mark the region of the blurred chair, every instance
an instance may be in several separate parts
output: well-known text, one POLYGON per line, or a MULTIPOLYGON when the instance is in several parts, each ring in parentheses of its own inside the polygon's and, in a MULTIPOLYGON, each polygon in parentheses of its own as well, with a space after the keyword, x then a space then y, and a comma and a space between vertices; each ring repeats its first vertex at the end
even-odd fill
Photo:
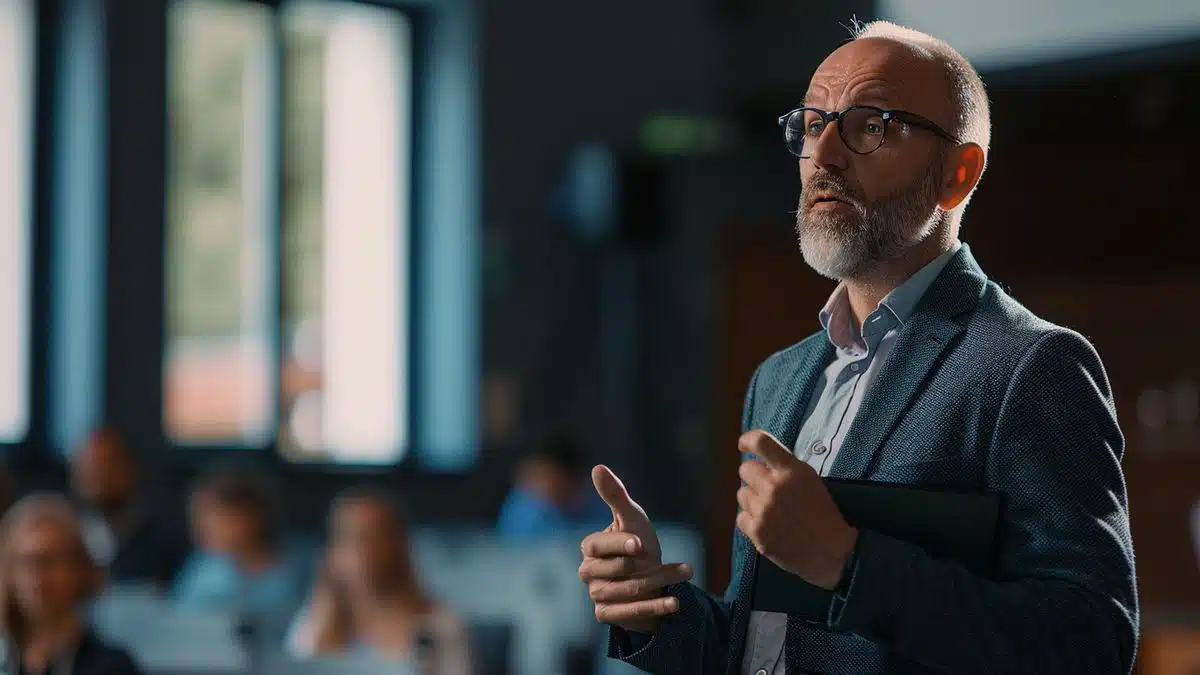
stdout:
MULTIPOLYGON (((592 604, 577 574, 581 557, 579 546, 587 531, 526 543, 516 543, 498 537, 489 530, 425 528, 412 532, 413 557, 424 583, 438 599, 445 601, 471 623, 512 622, 511 648, 508 661, 511 674, 548 675, 564 671, 568 651, 578 648, 592 653, 604 632, 595 620, 592 604)), ((694 582, 704 586, 703 544, 694 527, 665 523, 658 528, 665 561, 685 561, 694 566, 694 582)))
POLYGON ((261 675, 420 675, 418 671, 408 662, 385 660, 367 657, 347 657, 338 659, 316 660, 294 660, 282 658, 267 663, 261 671, 261 675))
POLYGON ((436 598, 445 602, 470 623, 507 622, 512 624, 512 644, 509 653, 509 672, 521 675, 550 675, 561 671, 567 644, 579 642, 587 643, 591 628, 579 616, 587 598, 576 576, 578 561, 578 543, 555 540, 528 544, 505 542, 488 530, 460 530, 414 532, 414 559, 419 566, 421 579, 436 598))
POLYGON ((509 675, 513 672, 509 668, 514 629, 510 622, 490 621, 476 622, 469 624, 476 675, 509 675))
POLYGON ((178 611, 157 596, 136 588, 119 587, 110 590, 95 603, 92 612, 93 625, 102 637, 128 650, 143 671, 150 674, 192 675, 248 672, 251 660, 239 634, 239 620, 232 615, 178 611))
POLYGON ((99 635, 117 644, 125 644, 136 637, 134 633, 139 627, 146 625, 165 610, 165 601, 161 595, 161 591, 149 584, 118 584, 109 587, 104 593, 93 602, 90 613, 93 626, 99 635))

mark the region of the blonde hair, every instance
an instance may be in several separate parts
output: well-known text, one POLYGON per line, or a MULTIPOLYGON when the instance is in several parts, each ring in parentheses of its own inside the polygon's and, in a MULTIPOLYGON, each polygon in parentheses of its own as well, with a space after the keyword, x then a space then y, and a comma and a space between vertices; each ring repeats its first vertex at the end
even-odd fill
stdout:
MULTIPOLYGON (((339 651, 346 648, 353 637, 353 615, 349 599, 333 578, 329 565, 328 552, 314 586, 307 620, 313 653, 319 654, 339 651)), ((394 529, 393 534, 399 547, 407 547, 407 521, 403 508, 390 493, 370 487, 353 487, 339 494, 334 500, 329 510, 330 546, 333 539, 333 522, 338 512, 350 506, 367 505, 381 509, 394 529)), ((406 553, 399 551, 396 570, 398 582, 409 587, 428 606, 420 585, 406 553)))
POLYGON ((87 575, 79 601, 89 599, 100 592, 104 584, 104 572, 92 557, 88 549, 80 520, 75 509, 68 499, 57 493, 44 492, 29 495, 16 502, 0 520, 0 629, 18 644, 26 637, 27 623, 15 598, 12 575, 13 541, 14 533, 25 527, 36 524, 54 524, 67 533, 72 541, 72 547, 87 575))

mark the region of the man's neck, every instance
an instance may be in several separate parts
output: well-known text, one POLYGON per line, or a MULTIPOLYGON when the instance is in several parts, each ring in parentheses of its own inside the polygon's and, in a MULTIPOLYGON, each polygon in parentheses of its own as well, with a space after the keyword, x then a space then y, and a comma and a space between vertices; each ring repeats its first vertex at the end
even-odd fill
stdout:
POLYGON ((132 518, 133 507, 132 507, 133 501, 131 497, 118 500, 114 500, 99 506, 96 510, 109 526, 115 528, 126 525, 132 518))
POLYGON ((429 610, 429 600, 413 580, 398 580, 394 585, 363 594, 355 599, 356 612, 360 620, 368 620, 372 617, 391 615, 397 613, 408 615, 421 615, 429 610))
POLYGON ((279 557, 277 553, 269 547, 264 545, 251 547, 237 552, 232 555, 233 560, 238 569, 247 574, 254 575, 261 573, 274 565, 279 557))
POLYGON ((856 328, 861 327, 866 318, 877 308, 884 298, 917 272, 954 246, 956 238, 948 229, 934 234, 909 251, 902 257, 881 265, 863 277, 844 281, 856 328))
POLYGON ((83 624, 75 614, 71 613, 63 617, 33 622, 29 625, 26 642, 22 646, 24 662, 43 670, 61 652, 79 638, 83 631, 83 624))

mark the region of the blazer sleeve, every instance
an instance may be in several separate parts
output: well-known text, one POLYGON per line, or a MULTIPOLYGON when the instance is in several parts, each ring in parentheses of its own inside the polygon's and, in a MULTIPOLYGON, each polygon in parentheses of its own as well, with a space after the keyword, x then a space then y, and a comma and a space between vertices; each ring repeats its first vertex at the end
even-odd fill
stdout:
POLYGON ((985 580, 950 562, 934 559, 918 547, 869 531, 862 531, 846 589, 830 610, 829 627, 869 637, 936 671, 951 673, 1008 674, 1123 675, 1130 672, 1136 651, 1138 611, 1126 492, 1120 461, 1124 449, 1109 385, 1098 355, 1080 335, 1060 329, 1040 337, 1019 362, 1000 407, 989 450, 986 471, 988 487, 1002 491, 1005 497, 998 578, 985 580))
MULTIPOLYGON (((751 551, 747 539, 735 531, 734 537, 731 581, 723 597, 714 597, 691 583, 675 584, 666 588, 667 594, 676 597, 680 604, 677 612, 663 620, 657 632, 650 636, 630 632, 615 626, 610 626, 608 656, 628 663, 646 672, 659 675, 719 675, 725 671, 728 659, 731 607, 737 596, 741 568, 751 551)), ((765 364, 755 371, 748 387, 742 413, 741 428, 744 433, 752 426, 754 397, 759 375, 765 364)))

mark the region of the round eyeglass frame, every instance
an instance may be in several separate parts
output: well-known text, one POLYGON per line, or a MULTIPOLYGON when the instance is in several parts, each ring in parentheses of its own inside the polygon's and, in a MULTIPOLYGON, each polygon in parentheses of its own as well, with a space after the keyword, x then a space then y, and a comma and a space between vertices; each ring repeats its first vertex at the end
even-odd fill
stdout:
POLYGON ((783 133, 785 145, 791 154, 802 159, 810 159, 811 155, 803 155, 803 147, 807 137, 802 126, 798 145, 789 133, 791 120, 796 116, 808 112, 816 113, 821 119, 823 124, 822 131, 832 122, 839 122, 836 126, 839 137, 846 148, 859 155, 867 155, 876 151, 886 142, 887 134, 891 122, 895 121, 911 127, 921 128, 931 132, 943 139, 960 145, 962 140, 946 131, 935 122, 919 114, 901 109, 884 109, 873 106, 851 106, 844 110, 831 112, 813 107, 798 107, 777 119, 783 133), (883 121, 884 129, 876 146, 868 150, 858 150, 846 139, 844 126, 841 122, 845 115, 857 110, 865 110, 878 114, 883 121), (795 149, 794 144, 799 146, 800 150, 795 149))

